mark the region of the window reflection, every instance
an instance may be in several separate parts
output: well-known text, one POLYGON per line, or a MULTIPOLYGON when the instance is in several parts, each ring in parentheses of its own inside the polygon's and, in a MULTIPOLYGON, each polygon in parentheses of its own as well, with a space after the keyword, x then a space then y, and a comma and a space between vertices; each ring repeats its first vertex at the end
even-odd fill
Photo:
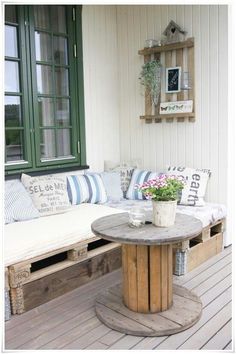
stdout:
POLYGON ((5 91, 8 92, 19 92, 19 72, 18 63, 16 62, 9 61, 5 61, 5 91))

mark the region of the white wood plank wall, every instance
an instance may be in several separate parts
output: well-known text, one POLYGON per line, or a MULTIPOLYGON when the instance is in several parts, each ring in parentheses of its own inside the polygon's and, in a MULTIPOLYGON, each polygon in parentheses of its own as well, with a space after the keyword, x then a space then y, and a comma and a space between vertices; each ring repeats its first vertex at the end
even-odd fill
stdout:
POLYGON ((122 160, 127 160, 139 157, 143 159, 143 167, 161 171, 169 164, 174 165, 182 165, 199 168, 211 168, 212 174, 207 193, 207 200, 213 202, 226 203, 227 192, 226 185, 227 161, 227 83, 227 54, 228 22, 226 5, 117 5, 117 14, 118 62, 120 140, 120 151, 122 160), (160 39, 162 33, 171 19, 175 21, 188 32, 187 37, 195 37, 195 100, 196 122, 147 124, 139 119, 140 115, 144 114, 144 99, 142 95, 138 78, 143 62, 143 57, 138 55, 138 50, 144 47, 144 41, 148 38, 160 39))
POLYGON ((117 10, 115 5, 111 6, 106 6, 100 5, 96 6, 90 5, 84 5, 82 11, 83 45, 84 81, 85 103, 86 139, 87 161, 92 171, 102 171, 104 167, 104 160, 119 160, 120 156, 119 143, 119 101, 117 69, 118 69, 117 40, 117 25, 116 20, 117 10))
POLYGON ((129 160, 133 158, 141 158, 143 162, 143 167, 161 171, 169 164, 174 164, 200 168, 209 168, 213 171, 207 190, 207 200, 213 202, 226 203, 227 190, 226 185, 227 161, 227 86, 228 70, 227 66, 228 10, 227 5, 97 5, 83 5, 83 46, 87 154, 87 160, 92 170, 102 171, 104 160, 129 160), (138 118, 144 113, 144 99, 138 78, 143 62, 143 57, 138 55, 138 50, 143 48, 145 39, 150 38, 160 39, 163 31, 171 19, 188 31, 187 37, 195 37, 195 100, 196 122, 147 124, 138 118))

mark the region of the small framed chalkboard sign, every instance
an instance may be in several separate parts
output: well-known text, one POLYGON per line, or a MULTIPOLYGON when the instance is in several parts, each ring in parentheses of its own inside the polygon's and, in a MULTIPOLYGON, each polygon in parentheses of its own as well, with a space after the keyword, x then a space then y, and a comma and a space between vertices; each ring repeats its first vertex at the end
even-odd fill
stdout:
POLYGON ((172 93, 179 92, 180 90, 181 71, 181 67, 173 67, 169 68, 166 68, 166 93, 172 93))

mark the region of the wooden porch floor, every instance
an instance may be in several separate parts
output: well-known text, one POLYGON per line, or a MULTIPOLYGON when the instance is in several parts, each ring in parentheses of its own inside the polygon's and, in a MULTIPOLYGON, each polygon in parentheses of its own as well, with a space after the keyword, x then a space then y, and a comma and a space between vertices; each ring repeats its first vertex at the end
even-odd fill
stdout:
POLYGON ((5 350, 16 349, 22 350, 31 349, 110 349, 131 349, 136 350, 140 349, 149 350, 154 349, 163 350, 181 349, 232 350, 231 327, 232 323, 231 294, 231 247, 228 247, 221 253, 206 262, 193 271, 181 277, 174 277, 174 282, 183 285, 192 290, 201 298, 203 305, 203 311, 201 319, 192 327, 180 333, 169 336, 157 337, 141 337, 122 334, 107 327, 97 319, 94 309, 94 300, 98 292, 109 286, 116 284, 122 279, 120 270, 113 272, 60 297, 38 307, 19 316, 14 316, 5 325, 5 350))

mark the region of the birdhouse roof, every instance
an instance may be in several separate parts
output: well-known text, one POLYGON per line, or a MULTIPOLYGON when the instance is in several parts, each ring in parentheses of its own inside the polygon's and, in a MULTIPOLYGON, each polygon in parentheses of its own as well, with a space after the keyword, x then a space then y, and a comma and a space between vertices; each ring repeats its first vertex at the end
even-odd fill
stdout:
POLYGON ((167 35, 167 33, 170 29, 171 27, 175 27, 180 33, 184 34, 187 32, 185 31, 178 25, 172 20, 171 20, 166 28, 163 33, 163 35, 167 35))

